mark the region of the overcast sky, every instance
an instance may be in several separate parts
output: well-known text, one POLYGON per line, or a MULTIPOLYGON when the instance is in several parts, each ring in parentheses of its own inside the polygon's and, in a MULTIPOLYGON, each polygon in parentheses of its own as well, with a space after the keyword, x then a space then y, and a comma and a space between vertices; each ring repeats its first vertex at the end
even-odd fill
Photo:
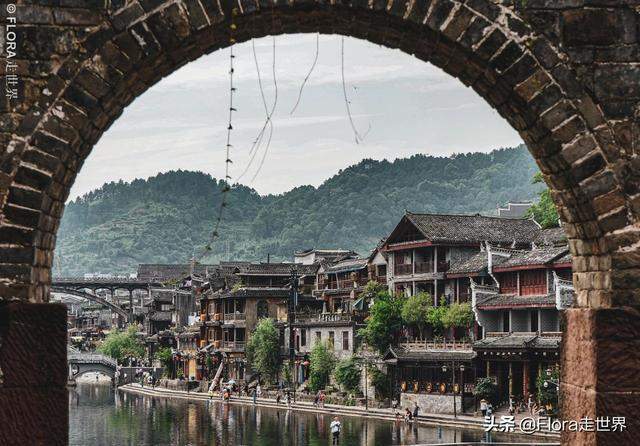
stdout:
MULTIPOLYGON (((520 136, 473 91, 440 70, 404 53, 350 38, 345 38, 345 78, 354 124, 364 140, 357 145, 346 112, 341 79, 341 36, 319 36, 319 58, 307 84, 296 112, 291 115, 302 82, 313 63, 316 47, 316 35, 289 35, 275 37, 277 96, 271 144, 263 166, 256 178, 252 181, 264 152, 262 147, 241 182, 253 186, 260 194, 280 193, 302 184, 318 185, 341 169, 367 158, 392 160, 418 153, 445 155, 462 152, 484 151, 521 144, 520 136)), ((201 170, 219 178, 223 177, 229 100, 229 50, 225 49, 201 58, 162 80, 130 105, 97 144, 79 174, 71 193, 71 199, 101 186, 104 182, 122 179, 128 181, 175 169, 201 170)), ((266 118, 260 92, 251 41, 235 46, 235 108, 232 136, 232 181, 236 181, 249 162, 251 146, 266 118)), ((254 41, 267 103, 270 108, 274 101, 273 55, 273 37, 254 41)))

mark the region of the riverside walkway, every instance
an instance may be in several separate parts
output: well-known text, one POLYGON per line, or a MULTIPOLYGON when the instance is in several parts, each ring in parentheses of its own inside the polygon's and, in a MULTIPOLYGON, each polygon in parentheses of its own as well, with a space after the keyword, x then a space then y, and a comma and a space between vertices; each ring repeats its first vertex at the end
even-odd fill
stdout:
MULTIPOLYGON (((292 402, 289 407, 284 401, 278 404, 274 398, 256 398, 256 406, 280 409, 288 409, 305 412, 317 412, 335 415, 372 418, 390 421, 399 421, 396 412, 404 413, 402 407, 396 410, 389 408, 369 408, 368 410, 361 406, 349 406, 333 404, 325 404, 321 407, 315 406, 312 402, 302 401, 292 402)), ((228 400, 223 401, 218 391, 212 397, 202 392, 174 390, 162 387, 142 386, 136 382, 119 387, 119 390, 156 397, 162 397, 206 401, 214 401, 232 404, 253 405, 253 398, 249 396, 242 396, 234 395, 228 400)), ((427 414, 417 416, 416 423, 421 424, 461 429, 484 430, 484 418, 467 415, 456 416, 443 414, 427 414)), ((555 445, 559 444, 560 435, 555 432, 548 431, 526 436, 537 440, 546 439, 543 444, 555 445)))

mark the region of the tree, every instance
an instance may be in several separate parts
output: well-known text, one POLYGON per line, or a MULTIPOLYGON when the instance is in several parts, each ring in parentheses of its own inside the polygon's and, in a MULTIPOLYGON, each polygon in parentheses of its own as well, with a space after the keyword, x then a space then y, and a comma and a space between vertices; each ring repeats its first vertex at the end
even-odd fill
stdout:
POLYGON ((445 328, 464 328, 468 331, 472 325, 474 320, 474 314, 470 303, 466 302, 461 304, 455 303, 451 304, 443 315, 442 322, 445 328))
POLYGON ((370 377, 371 383, 374 387, 376 394, 377 399, 383 399, 389 397, 391 393, 390 382, 389 377, 375 366, 368 366, 367 372, 370 377))
POLYGON ((355 392, 359 389, 361 374, 361 368, 354 358, 350 357, 351 358, 344 359, 338 362, 334 371, 334 376, 337 383, 343 387, 346 391, 355 392))
POLYGON ((492 379, 487 377, 488 378, 479 378, 476 383, 474 390, 474 394, 477 398, 481 399, 485 399, 493 404, 497 404, 498 392, 497 386, 492 379))
POLYGON ((169 369, 172 363, 172 353, 170 348, 168 347, 160 347, 156 353, 156 357, 164 368, 167 370, 169 369))
POLYGON ((332 351, 324 343, 318 342, 312 348, 310 359, 309 382, 309 388, 314 392, 324 388, 329 382, 330 377, 335 365, 335 357, 332 351))
POLYGON ((145 353, 144 345, 136 338, 136 328, 134 325, 130 325, 126 331, 121 331, 117 330, 110 333, 109 334, 98 348, 98 351, 117 360, 119 364, 122 363, 126 357, 142 358, 145 353))
POLYGON ((401 313, 404 324, 417 328, 421 339, 423 339, 423 335, 424 329, 427 324, 427 318, 430 310, 433 306, 433 300, 430 294, 425 292, 421 292, 406 299, 403 304, 401 313))
POLYGON ((366 320, 366 325, 359 332, 365 342, 382 354, 385 352, 394 339, 396 332, 402 328, 402 300, 393 296, 387 291, 381 291, 377 295, 371 308, 370 313, 366 320))
POLYGON ((546 371, 538 375, 536 384, 537 390, 537 399, 540 405, 544 406, 549 414, 554 414, 557 412, 558 404, 558 398, 559 368, 552 368, 549 376, 546 371), (547 386, 544 385, 546 381, 547 386))
POLYGON ((259 372, 264 377, 273 383, 277 377, 280 367, 279 331, 272 319, 266 318, 259 321, 246 346, 246 353, 247 359, 255 371, 259 372))
POLYGON ((447 312, 448 307, 445 305, 441 305, 437 306, 433 306, 428 309, 427 318, 427 322, 432 328, 434 335, 439 336, 443 336, 445 326, 443 321, 447 312))
MULTIPOLYGON (((526 215, 534 218, 537 223, 541 225, 543 229, 558 227, 559 218, 555 204, 552 199, 549 188, 545 188, 539 195, 538 202, 533 204, 528 210, 526 215)), ((531 184, 545 183, 541 173, 536 173, 531 184)))

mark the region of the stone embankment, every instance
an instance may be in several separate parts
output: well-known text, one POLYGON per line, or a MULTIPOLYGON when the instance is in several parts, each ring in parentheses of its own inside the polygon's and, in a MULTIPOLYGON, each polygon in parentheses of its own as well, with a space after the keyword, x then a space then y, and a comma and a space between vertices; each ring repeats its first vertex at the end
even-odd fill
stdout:
MULTIPOLYGON (((306 412, 318 412, 345 416, 364 417, 392 421, 398 420, 395 410, 388 408, 373 408, 367 409, 360 406, 348 406, 333 404, 326 404, 322 407, 315 406, 313 403, 305 401, 297 401, 290 406, 291 410, 306 412)), ((175 390, 159 387, 142 386, 134 383, 118 387, 123 391, 151 396, 193 400, 223 402, 218 392, 214 393, 213 397, 201 392, 175 390)), ((419 415, 416 423, 421 424, 460 429, 484 430, 482 418, 468 415, 459 415, 455 418, 451 415, 433 414, 419 415)), ((257 398, 255 405, 257 406, 278 409, 287 409, 288 407, 284 400, 278 404, 273 398, 257 398)), ((231 399, 224 402, 232 404, 254 405, 252 397, 233 395, 231 399)), ((540 432, 531 438, 546 438, 552 441, 559 438, 559 434, 552 432, 540 432)))

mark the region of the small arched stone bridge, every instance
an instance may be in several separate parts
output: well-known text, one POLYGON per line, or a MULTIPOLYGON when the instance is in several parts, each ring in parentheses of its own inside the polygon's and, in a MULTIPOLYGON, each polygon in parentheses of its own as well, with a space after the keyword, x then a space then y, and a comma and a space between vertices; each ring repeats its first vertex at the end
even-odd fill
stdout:
POLYGON ((117 363, 114 359, 104 355, 95 353, 88 353, 68 352, 69 375, 69 379, 72 380, 76 379, 86 373, 100 373, 108 376, 113 379, 117 368, 117 363))

